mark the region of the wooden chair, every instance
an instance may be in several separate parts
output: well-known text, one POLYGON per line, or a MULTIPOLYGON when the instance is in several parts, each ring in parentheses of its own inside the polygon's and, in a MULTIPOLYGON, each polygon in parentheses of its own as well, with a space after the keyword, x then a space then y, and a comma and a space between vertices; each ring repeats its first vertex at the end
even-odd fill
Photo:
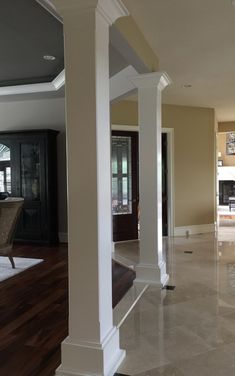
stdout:
POLYGON ((11 255, 14 237, 17 221, 23 206, 24 200, 23 198, 14 198, 10 197, 5 200, 0 201, 0 255, 7 255, 10 261, 13 269, 15 268, 15 264, 12 256, 11 255))

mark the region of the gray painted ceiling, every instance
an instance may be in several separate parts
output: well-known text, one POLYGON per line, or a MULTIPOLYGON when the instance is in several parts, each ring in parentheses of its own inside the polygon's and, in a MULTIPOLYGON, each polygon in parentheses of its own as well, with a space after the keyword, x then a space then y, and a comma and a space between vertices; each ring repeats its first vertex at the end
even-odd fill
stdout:
MULTIPOLYGON (((63 29, 62 23, 50 13, 35 0, 0 0, 0 49, 1 53, 0 62, 0 87, 41 83, 51 82, 64 68, 63 29), (51 55, 57 58, 53 61, 47 61, 43 59, 43 55, 51 55)), ((60 97, 64 96, 64 88, 54 92, 4 95, 0 95, 0 102, 33 99, 60 97)), ((129 65, 127 61, 118 50, 111 41, 109 48, 109 54, 110 78, 129 65)))
POLYGON ((0 5, 0 49, 1 53, 0 66, 0 86, 7 86, 45 82, 51 81, 60 73, 64 66, 63 39, 63 25, 34 0, 1 0, 0 5), (43 55, 52 55, 57 58, 53 61, 47 61, 43 59, 43 55))

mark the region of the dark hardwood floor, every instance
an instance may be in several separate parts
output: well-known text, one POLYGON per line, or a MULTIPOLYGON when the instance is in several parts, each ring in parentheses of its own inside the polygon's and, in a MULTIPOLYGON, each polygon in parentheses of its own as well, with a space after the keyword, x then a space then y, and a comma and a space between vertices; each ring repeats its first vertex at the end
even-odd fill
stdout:
MULTIPOLYGON (((62 245, 50 248, 26 245, 17 245, 14 249, 14 256, 18 256, 44 259, 44 262, 0 283, 0 376, 52 376, 60 363, 60 344, 67 335, 68 301, 68 294, 67 247, 62 245)), ((131 285, 135 277, 135 273, 113 262, 113 305, 115 306, 131 285)))

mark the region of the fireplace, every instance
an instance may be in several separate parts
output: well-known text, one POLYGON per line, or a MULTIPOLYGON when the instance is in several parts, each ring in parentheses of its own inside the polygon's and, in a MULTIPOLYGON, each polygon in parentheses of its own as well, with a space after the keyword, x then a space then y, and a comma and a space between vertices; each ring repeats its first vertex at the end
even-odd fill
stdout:
POLYGON ((235 196, 235 181, 233 180, 228 180, 224 181, 219 181, 219 205, 228 205, 229 203, 229 197, 231 196, 235 196))

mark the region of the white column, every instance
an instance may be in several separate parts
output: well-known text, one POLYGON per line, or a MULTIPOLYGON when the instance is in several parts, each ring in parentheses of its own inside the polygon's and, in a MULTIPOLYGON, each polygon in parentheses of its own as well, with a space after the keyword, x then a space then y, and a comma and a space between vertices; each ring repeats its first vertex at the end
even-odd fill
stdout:
POLYGON ((56 372, 59 376, 90 375, 112 376, 125 356, 125 352, 119 349, 119 330, 113 326, 111 261, 112 243, 111 223, 112 219, 111 208, 110 130, 109 97, 109 25, 121 16, 128 15, 120 0, 53 0, 55 7, 63 17, 65 46, 66 98, 67 167, 68 171, 68 233, 69 255, 69 335, 62 344, 62 364, 56 372))
POLYGON ((131 80, 138 89, 139 127, 139 179, 140 201, 140 261, 136 268, 137 276, 136 281, 146 282, 152 284, 165 285, 168 279, 166 271, 166 263, 163 258, 162 245, 162 172, 161 149, 161 107, 162 103, 161 96, 161 91, 171 82, 165 73, 155 72, 131 77, 131 80))

